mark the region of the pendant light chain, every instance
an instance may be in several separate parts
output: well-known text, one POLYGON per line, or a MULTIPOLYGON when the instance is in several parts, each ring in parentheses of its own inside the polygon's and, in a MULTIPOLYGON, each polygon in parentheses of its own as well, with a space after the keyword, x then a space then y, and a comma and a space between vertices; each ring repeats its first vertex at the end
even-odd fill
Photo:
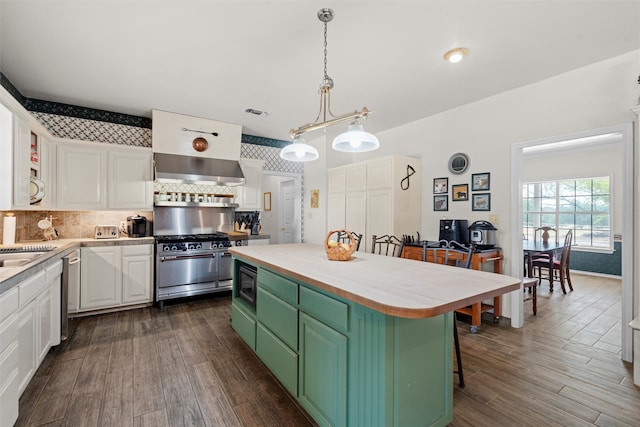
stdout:
POLYGON ((327 72, 328 56, 328 22, 332 21, 334 14, 332 9, 324 8, 317 12, 318 19, 324 23, 324 70, 323 80, 320 86, 320 104, 318 114, 314 122, 290 130, 290 135, 294 141, 282 149, 280 157, 286 160, 298 162, 318 159, 318 151, 302 139, 301 134, 317 130, 326 130, 329 126, 348 121, 352 123, 346 132, 337 136, 332 143, 332 148, 338 151, 347 152, 363 152, 378 149, 379 141, 375 136, 364 131, 357 119, 369 117, 370 111, 366 106, 359 110, 337 116, 332 113, 331 108, 330 92, 334 86, 334 82, 327 72))
POLYGON ((327 71, 327 22, 324 22, 324 80, 323 84, 328 86, 330 89, 333 88, 333 80, 328 76, 327 71))

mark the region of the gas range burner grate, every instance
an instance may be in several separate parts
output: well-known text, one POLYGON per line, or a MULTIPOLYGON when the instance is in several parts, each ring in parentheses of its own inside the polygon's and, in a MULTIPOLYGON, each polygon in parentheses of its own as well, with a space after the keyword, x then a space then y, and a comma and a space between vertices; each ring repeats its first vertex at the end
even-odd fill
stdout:
POLYGON ((160 243, 168 243, 191 242, 215 242, 230 241, 229 237, 223 233, 214 233, 212 234, 198 234, 176 235, 159 236, 155 236, 156 241, 160 243))

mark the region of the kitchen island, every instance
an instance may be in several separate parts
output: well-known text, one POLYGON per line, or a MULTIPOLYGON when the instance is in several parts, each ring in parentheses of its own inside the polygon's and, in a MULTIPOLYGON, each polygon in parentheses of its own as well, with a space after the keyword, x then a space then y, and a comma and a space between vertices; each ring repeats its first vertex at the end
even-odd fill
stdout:
POLYGON ((488 272, 461 269, 435 264, 358 252, 349 262, 329 261, 322 246, 305 244, 232 248, 235 259, 232 326, 288 390, 320 425, 381 426, 445 425, 452 421, 453 381, 453 326, 452 311, 479 301, 518 289, 520 279, 488 272), (239 274, 247 269, 255 271, 256 290, 253 299, 245 295, 252 275, 239 274))

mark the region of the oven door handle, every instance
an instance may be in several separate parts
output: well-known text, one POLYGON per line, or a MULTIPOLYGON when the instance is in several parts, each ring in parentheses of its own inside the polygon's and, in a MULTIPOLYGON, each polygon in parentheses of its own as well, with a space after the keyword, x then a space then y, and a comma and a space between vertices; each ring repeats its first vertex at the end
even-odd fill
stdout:
POLYGON ((215 253, 210 254, 192 255, 176 256, 160 257, 160 261, 162 262, 173 261, 177 261, 191 259, 213 258, 215 257, 215 253))

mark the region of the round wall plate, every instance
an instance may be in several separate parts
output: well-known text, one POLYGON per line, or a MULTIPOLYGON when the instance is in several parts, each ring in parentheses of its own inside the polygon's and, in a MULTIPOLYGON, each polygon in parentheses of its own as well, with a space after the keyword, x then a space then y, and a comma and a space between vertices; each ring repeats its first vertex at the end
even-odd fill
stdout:
POLYGON ((468 168, 470 162, 469 158, 466 154, 462 153, 457 153, 452 155, 448 163, 448 167, 449 171, 453 174, 461 174, 465 172, 468 168))

